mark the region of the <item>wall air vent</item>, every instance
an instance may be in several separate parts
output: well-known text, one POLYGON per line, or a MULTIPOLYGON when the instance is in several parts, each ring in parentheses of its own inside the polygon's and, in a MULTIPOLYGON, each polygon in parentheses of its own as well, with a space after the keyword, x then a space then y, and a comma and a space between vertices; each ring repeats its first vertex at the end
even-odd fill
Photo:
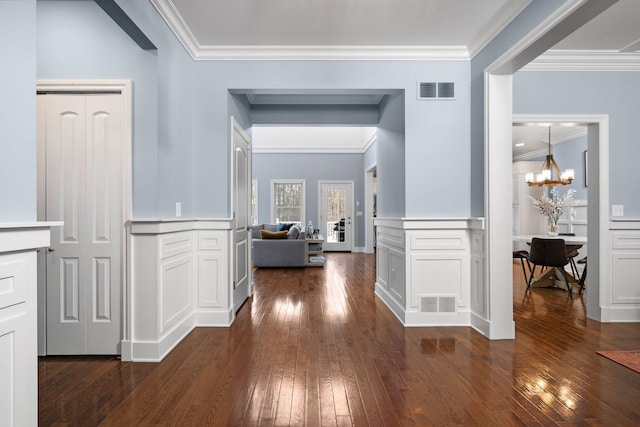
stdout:
POLYGON ((452 82, 418 82, 418 87, 417 91, 419 100, 451 100, 455 99, 455 84, 452 82))
POLYGON ((419 301, 419 311, 423 313, 456 313, 456 296, 420 296, 419 301))
POLYGON ((420 312, 427 313, 434 313, 438 311, 438 304, 437 297, 429 297, 423 296, 421 297, 420 298, 420 312))
POLYGON ((433 99, 437 97, 437 84, 434 82, 419 82, 419 99, 433 99))

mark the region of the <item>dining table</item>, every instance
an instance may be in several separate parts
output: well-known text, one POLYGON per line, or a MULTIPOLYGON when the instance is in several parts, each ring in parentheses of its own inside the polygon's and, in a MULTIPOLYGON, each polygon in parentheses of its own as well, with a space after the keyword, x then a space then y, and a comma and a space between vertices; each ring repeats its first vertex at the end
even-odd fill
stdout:
MULTIPOLYGON (((564 281, 562 279, 562 273, 558 268, 554 267, 552 268, 548 268, 536 276, 534 276, 531 282, 531 287, 559 287, 565 289, 564 281)), ((574 247, 578 249, 587 244, 587 236, 565 235, 550 236, 546 235, 513 235, 513 242, 523 242, 530 243, 534 237, 538 238, 553 239, 562 239, 565 241, 565 245, 574 247)), ((569 280, 570 285, 578 284, 580 278, 575 276, 567 271, 567 277, 569 280)))

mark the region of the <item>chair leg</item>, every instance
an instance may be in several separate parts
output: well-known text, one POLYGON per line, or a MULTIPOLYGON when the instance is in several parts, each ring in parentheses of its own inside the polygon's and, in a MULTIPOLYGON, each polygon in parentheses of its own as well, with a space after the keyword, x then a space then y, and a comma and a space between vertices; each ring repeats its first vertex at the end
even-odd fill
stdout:
POLYGON ((534 263, 533 265, 533 269, 530 270, 530 274, 529 277, 525 291, 525 296, 529 290, 531 286, 532 281, 534 276, 534 273, 536 265, 534 263))
POLYGON ((573 257, 569 259, 572 273, 577 280, 580 281, 580 275, 578 271, 576 263, 574 258, 573 257))
POLYGON ((528 282, 528 276, 525 269, 524 259, 522 258, 520 259, 523 272, 524 278, 525 278, 525 282, 528 282))
POLYGON ((586 263, 582 274, 580 277, 579 284, 579 293, 582 293, 584 289, 587 273, 587 265, 586 263))
POLYGON ((565 268, 561 268, 564 281, 567 288, 567 290, 571 299, 572 299, 572 288, 569 282, 566 270, 563 269, 565 268))

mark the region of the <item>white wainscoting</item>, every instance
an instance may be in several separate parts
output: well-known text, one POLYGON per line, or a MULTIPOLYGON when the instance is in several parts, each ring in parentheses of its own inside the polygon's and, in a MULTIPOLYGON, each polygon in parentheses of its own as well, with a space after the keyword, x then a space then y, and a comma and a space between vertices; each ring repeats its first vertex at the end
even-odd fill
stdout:
POLYGON ((610 301, 609 307, 603 307, 603 321, 640 322, 640 221, 618 221, 612 222, 611 237, 612 241, 611 262, 611 275, 609 286, 605 288, 605 293, 610 294, 610 298, 605 299, 610 301))
POLYGON ((484 220, 476 220, 471 223, 470 237, 471 241, 471 262, 470 283, 471 287, 470 296, 470 322, 473 327, 488 336, 490 327, 488 319, 488 309, 489 291, 485 279, 485 264, 484 241, 485 237, 484 224, 484 220))
POLYGON ((50 246, 50 227, 62 224, 41 222, 40 223, 0 224, 0 426, 36 426, 38 421, 38 394, 37 316, 37 248, 50 246))
POLYGON ((485 311, 486 290, 484 286, 483 271, 482 221, 471 219, 376 219, 377 237, 377 266, 376 293, 400 320, 406 326, 436 326, 471 325, 471 297, 473 292, 476 312, 483 318, 485 311), (476 248, 472 253, 472 234, 476 239, 476 248), (476 267, 472 269, 472 261, 476 262, 476 267), (472 270, 475 277, 472 281, 472 270))
POLYGON ((131 270, 125 310, 127 314, 122 349, 122 359, 137 361, 160 361, 196 326, 230 326, 235 316, 230 296, 230 248, 232 221, 228 219, 217 220, 189 220, 133 221, 130 226, 130 262, 131 270))

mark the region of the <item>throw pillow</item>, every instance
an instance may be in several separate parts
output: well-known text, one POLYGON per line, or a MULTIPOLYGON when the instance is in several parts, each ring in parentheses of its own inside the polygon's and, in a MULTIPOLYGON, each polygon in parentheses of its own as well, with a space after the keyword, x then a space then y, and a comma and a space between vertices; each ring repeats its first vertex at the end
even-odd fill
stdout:
POLYGON ((286 239, 287 237, 287 232, 285 231, 274 231, 274 232, 266 230, 260 230, 261 239, 286 239))
POLYGON ((287 231, 295 224, 291 223, 279 223, 277 229, 277 231, 287 231))
POLYGON ((294 225, 289 229, 287 237, 289 239, 298 239, 299 233, 300 235, 300 230, 299 226, 295 225, 294 225))

